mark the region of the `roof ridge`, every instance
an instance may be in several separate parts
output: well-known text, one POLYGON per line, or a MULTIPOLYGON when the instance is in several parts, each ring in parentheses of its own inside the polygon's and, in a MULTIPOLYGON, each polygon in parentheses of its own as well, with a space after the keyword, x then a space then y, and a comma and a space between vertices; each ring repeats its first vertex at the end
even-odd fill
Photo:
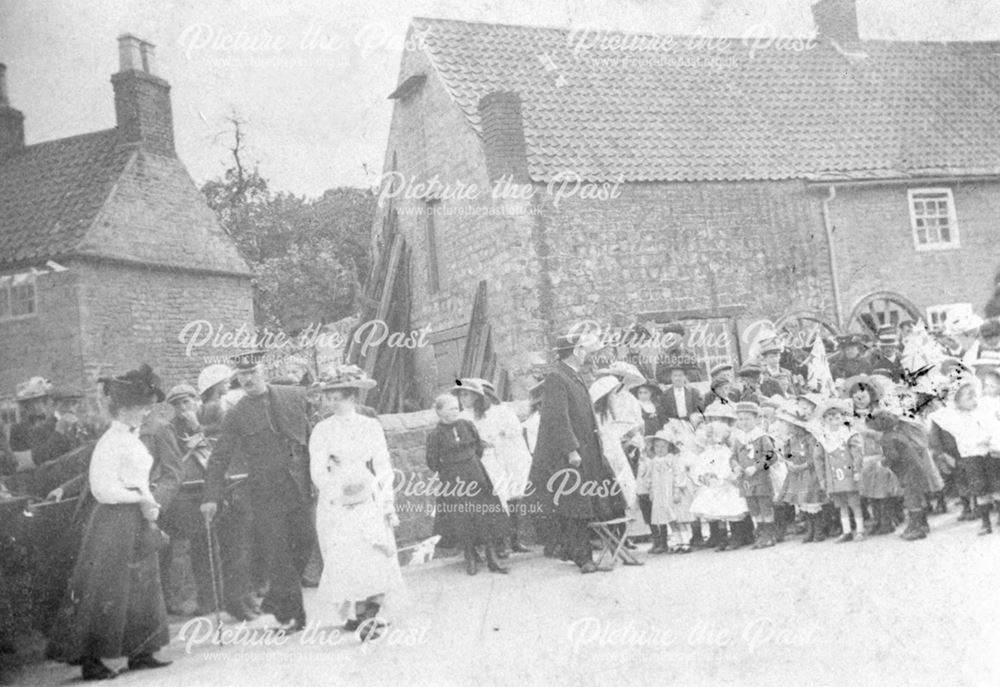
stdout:
POLYGON ((25 145, 22 150, 26 150, 43 146, 55 144, 60 144, 70 142, 79 139, 95 137, 117 133, 117 127, 111 127, 111 128, 71 135, 66 137, 37 142, 25 145))
MULTIPOLYGON (((497 27, 511 29, 555 31, 568 34, 582 30, 598 30, 607 35, 650 36, 659 37, 727 39, 737 41, 743 40, 745 36, 723 34, 669 33, 620 29, 606 29, 590 25, 568 26, 538 25, 461 19, 442 17, 414 16, 411 20, 411 26, 416 22, 463 24, 470 26, 478 26, 497 27)), ((862 38, 858 41, 863 45, 879 44, 896 45, 956 46, 978 46, 994 44, 1000 48, 1000 38, 989 40, 963 40, 959 41, 941 40, 904 40, 885 38, 862 38)), ((818 38, 815 34, 804 35, 792 34, 776 34, 772 36, 754 36, 759 39, 799 39, 818 38)))

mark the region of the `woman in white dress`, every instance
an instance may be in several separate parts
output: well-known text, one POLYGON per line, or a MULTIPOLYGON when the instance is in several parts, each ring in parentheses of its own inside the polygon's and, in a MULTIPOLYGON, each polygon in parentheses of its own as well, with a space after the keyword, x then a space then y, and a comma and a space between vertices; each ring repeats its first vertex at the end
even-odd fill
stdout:
POLYGON ((631 468, 624 450, 622 442, 628 432, 626 423, 616 422, 611 412, 610 399, 621 386, 621 382, 614 376, 602 376, 592 383, 589 389, 590 397, 593 403, 604 456, 613 474, 624 499, 626 507, 626 516, 632 518, 634 522, 642 518, 638 503, 636 477, 631 468))
POLYGON ((324 565, 317 595, 321 605, 317 617, 324 620, 346 622, 344 626, 348 631, 359 630, 361 640, 378 638, 381 622, 375 617, 384 604, 386 595, 401 589, 402 583, 393 529, 399 523, 394 509, 392 465, 383 429, 379 421, 356 412, 358 390, 373 388, 376 383, 355 366, 345 366, 317 382, 333 414, 316 424, 309 441, 311 477, 318 491, 316 530, 324 565))

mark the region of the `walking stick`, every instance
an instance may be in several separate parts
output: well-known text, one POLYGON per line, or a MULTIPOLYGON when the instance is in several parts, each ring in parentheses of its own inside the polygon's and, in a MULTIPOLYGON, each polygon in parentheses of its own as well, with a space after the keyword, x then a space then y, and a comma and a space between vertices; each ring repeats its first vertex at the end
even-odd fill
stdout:
POLYGON ((208 547, 210 575, 212 579, 212 587, 216 628, 216 643, 221 644, 221 627, 222 627, 220 606, 221 586, 221 581, 218 576, 215 553, 216 549, 212 525, 212 516, 208 513, 204 513, 208 547))

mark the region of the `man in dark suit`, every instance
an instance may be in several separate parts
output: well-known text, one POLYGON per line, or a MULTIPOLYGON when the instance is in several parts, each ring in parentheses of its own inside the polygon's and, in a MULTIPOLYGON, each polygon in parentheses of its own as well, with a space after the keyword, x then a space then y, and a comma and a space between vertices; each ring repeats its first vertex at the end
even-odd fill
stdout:
POLYGON ((870 362, 862 354, 864 339, 859 334, 849 334, 838 338, 839 350, 829 358, 829 366, 833 380, 848 378, 863 374, 870 375, 873 370, 870 362))
POLYGON ((688 385, 687 370, 681 367, 676 367, 670 370, 670 386, 659 396, 660 402, 661 420, 664 424, 669 419, 678 419, 690 421, 699 414, 702 409, 702 398, 698 391, 688 385))
POLYGON ((303 629, 306 621, 301 590, 301 579, 308 560, 314 535, 311 514, 311 489, 308 452, 309 414, 306 392, 302 387, 271 385, 266 382, 260 363, 264 353, 258 352, 238 356, 233 359, 237 380, 247 394, 224 417, 220 436, 209 460, 202 511, 210 517, 214 517, 225 486, 225 473, 231 461, 239 454, 245 459, 249 474, 248 485, 254 525, 264 546, 270 587, 261 610, 273 613, 282 632, 289 633, 303 629))
POLYGON ((604 460, 596 420, 587 387, 580 374, 580 369, 595 346, 578 336, 563 336, 557 342, 556 352, 559 359, 545 377, 537 441, 529 479, 533 493, 545 513, 557 516, 560 522, 564 549, 584 574, 595 572, 597 568, 593 561, 588 523, 597 520, 606 520, 623 515, 624 504, 619 491, 613 488, 614 477, 604 460))

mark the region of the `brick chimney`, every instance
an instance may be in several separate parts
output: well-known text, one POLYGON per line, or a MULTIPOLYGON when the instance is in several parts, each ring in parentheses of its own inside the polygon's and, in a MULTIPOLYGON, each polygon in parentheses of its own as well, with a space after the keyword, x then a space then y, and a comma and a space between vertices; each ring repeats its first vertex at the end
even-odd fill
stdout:
POLYGON ((488 173, 491 183, 506 176, 514 183, 523 184, 529 182, 527 158, 520 96, 515 92, 495 91, 482 96, 478 105, 488 173))
POLYGON ((25 116, 18 110, 10 107, 6 79, 6 65, 0 62, 0 161, 5 160, 24 147, 25 142, 23 121, 25 116))
POLYGON ((112 75, 111 80, 114 89, 117 126, 124 142, 141 144, 147 151, 175 158, 173 126, 168 82, 153 73, 154 46, 130 34, 124 34, 118 37, 120 67, 119 72, 112 75))
POLYGON ((857 17, 856 0, 820 0, 812 5, 812 11, 819 39, 834 42, 842 48, 857 48, 860 42, 857 17))

